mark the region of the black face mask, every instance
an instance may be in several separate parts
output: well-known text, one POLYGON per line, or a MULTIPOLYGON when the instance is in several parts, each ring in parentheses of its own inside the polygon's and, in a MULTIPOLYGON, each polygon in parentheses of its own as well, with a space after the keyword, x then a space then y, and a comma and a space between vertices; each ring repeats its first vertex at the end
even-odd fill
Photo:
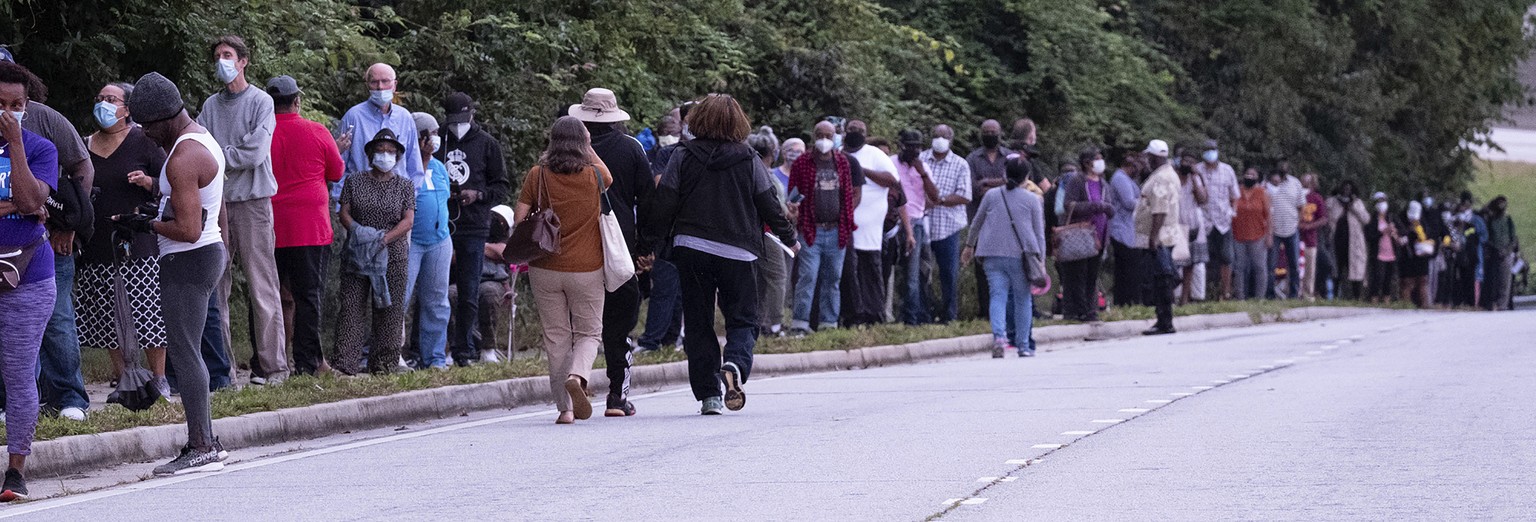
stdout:
POLYGON ((920 153, 918 147, 903 147, 898 158, 904 163, 910 163, 914 161, 918 158, 920 153))
POLYGON ((1259 180, 1254 178, 1243 178, 1242 182, 1245 187, 1251 188, 1255 186, 1259 183, 1259 180))
POLYGON ((866 138, 864 134, 860 133, 847 133, 843 140, 844 148, 847 150, 854 151, 863 147, 866 142, 866 138))
POLYGON ((981 142, 984 147, 990 149, 998 147, 1000 143, 1000 136, 994 135, 981 135, 981 142))

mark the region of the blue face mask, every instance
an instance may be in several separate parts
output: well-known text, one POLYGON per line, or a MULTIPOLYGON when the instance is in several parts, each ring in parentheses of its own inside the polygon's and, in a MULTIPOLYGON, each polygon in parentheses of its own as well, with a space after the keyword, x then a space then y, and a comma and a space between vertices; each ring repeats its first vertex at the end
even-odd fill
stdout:
POLYGON ((218 80, 222 83, 226 85, 234 81, 238 74, 235 60, 225 59, 218 59, 215 65, 215 73, 218 80))
POLYGON ((1216 163, 1219 156, 1218 151, 1214 150, 1209 150, 1204 152, 1203 156, 1203 160, 1208 163, 1216 163))
POLYGON ((840 134, 835 134, 833 137, 833 148, 842 148, 843 144, 844 135, 840 134))
POLYGON ((394 94, 394 90, 371 90, 369 101, 382 108, 391 105, 393 100, 394 94))
POLYGON ((107 129, 117 124, 120 121, 116 114, 118 106, 109 102, 103 101, 97 103, 94 108, 93 112, 96 122, 101 129, 107 129))

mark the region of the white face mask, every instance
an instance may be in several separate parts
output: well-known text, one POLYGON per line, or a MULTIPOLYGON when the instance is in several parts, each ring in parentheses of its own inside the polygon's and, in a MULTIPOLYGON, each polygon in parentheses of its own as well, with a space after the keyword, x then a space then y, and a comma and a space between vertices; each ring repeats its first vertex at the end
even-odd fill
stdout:
POLYGON ((1376 213, 1385 213, 1388 208, 1388 204, 1385 202, 1379 202, 1375 204, 1376 213))
POLYGON ((1434 204, 1434 198, 1426 196, 1422 201, 1422 203, 1425 208, 1431 208, 1434 204))
POLYGON ((937 137, 932 139, 931 146, 932 150, 937 153, 947 153, 950 149, 951 142, 948 138, 937 137))
POLYGON ((375 105, 382 108, 390 106, 393 103, 394 91, 392 90, 371 90, 369 101, 375 105))
POLYGON ((1407 218, 1411 221, 1419 221, 1422 216, 1422 210, 1418 208, 1410 208, 1406 213, 1407 218))
POLYGON ((11 111, 11 114, 18 124, 21 123, 25 119, 26 113, 25 111, 11 111))
POLYGON ((456 123, 448 125, 449 131, 453 133, 457 139, 462 139, 469 129, 471 125, 468 123, 456 123))
POLYGON ((1205 162, 1209 164, 1215 164, 1219 158, 1219 152, 1216 150, 1209 150, 1205 151, 1202 157, 1205 162))
POLYGON ((829 139, 819 139, 814 142, 815 146, 820 153, 825 154, 829 152, 834 146, 833 140, 829 139))
POLYGON ((1106 168, 1106 164, 1105 160, 1101 159, 1095 159, 1091 165, 1091 169, 1094 174, 1102 174, 1106 168))
POLYGON ((665 135, 657 138, 658 144, 659 146, 664 147, 670 146, 675 144, 680 141, 680 137, 671 135, 665 135))
POLYGON ((372 161, 373 166, 379 170, 385 172, 391 172, 395 166, 397 159, 395 154, 391 153, 378 152, 373 154, 372 161))
POLYGON ((234 81, 238 74, 235 60, 227 59, 219 59, 216 64, 216 69, 215 71, 217 79, 222 83, 226 85, 234 81))
POLYGON ((430 138, 430 142, 433 151, 440 150, 442 145, 442 140, 441 136, 437 135, 431 135, 430 138))

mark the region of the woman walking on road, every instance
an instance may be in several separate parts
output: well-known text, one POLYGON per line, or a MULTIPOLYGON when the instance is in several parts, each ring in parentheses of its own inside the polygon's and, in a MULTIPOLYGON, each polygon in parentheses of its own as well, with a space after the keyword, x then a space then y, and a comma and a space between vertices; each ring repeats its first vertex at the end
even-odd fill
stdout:
POLYGON ((587 394, 588 376, 601 344, 602 320, 605 297, 604 256, 600 226, 600 194, 613 182, 612 177, 591 148, 590 135, 582 121, 567 115, 558 119, 551 128, 549 142, 539 161, 526 175, 514 213, 514 221, 521 225, 535 208, 552 210, 559 220, 559 252, 531 261, 529 278, 543 326, 543 342, 549 366, 550 385, 559 413, 556 424, 569 424, 592 417, 592 406, 587 394))
POLYGON ((1040 197, 1021 187, 1032 171, 1029 159, 1015 158, 1007 161, 1005 190, 989 190, 979 205, 962 257, 961 266, 967 265, 974 256, 980 258, 991 289, 989 315, 994 338, 993 357, 1000 358, 1009 347, 1016 347, 1019 357, 1033 357, 1035 348, 1031 341, 1032 315, 1031 275, 1026 273, 1026 265, 1036 266, 1024 260, 1028 254, 1043 255, 1045 250, 1043 203, 1040 197), (1007 309, 1011 302, 1013 307, 1014 337, 1008 338, 1007 309))
POLYGON ((746 401, 742 385, 750 375, 756 333, 758 298, 755 261, 764 256, 779 256, 782 252, 764 248, 763 231, 765 223, 783 244, 797 249, 794 233, 767 168, 754 151, 744 143, 752 126, 738 103, 729 95, 710 94, 690 112, 686 125, 696 137, 675 153, 663 173, 649 215, 653 216, 642 244, 670 248, 670 258, 680 273, 686 335, 683 342, 688 357, 691 386, 696 399, 702 402, 701 414, 720 415, 723 409, 741 410, 746 401), (723 365, 720 342, 713 334, 716 302, 725 318, 726 340, 723 365))

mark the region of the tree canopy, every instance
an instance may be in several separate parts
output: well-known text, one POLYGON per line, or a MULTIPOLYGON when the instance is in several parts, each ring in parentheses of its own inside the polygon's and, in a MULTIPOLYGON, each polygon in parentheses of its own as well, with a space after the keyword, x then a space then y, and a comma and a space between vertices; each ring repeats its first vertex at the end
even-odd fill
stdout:
POLYGON ((102 85, 158 70, 179 83, 193 108, 216 89, 208 45, 219 34, 241 34, 254 49, 248 76, 257 86, 279 73, 294 76, 304 90, 305 116, 328 124, 367 95, 361 72, 377 60, 397 65, 401 103, 413 110, 442 114, 438 102, 451 91, 467 91, 479 102, 478 120, 507 145, 514 168, 526 167, 544 145, 546 124, 590 87, 610 87, 634 118, 630 130, 653 124, 677 103, 711 92, 728 92, 743 102, 756 124, 772 125, 782 137, 808 135, 812 125, 827 114, 865 119, 875 135, 893 137, 899 129, 946 123, 959 129, 958 147, 973 143, 980 120, 1030 117, 1039 124, 1042 151, 1057 160, 1073 158, 1085 144, 1133 149, 1154 137, 1187 144, 1217 138, 1228 160, 1264 164, 1282 156, 1333 179, 1348 178, 1402 194, 1422 188, 1458 189, 1470 179, 1474 157, 1466 145, 1479 141, 1507 104, 1527 103, 1514 66, 1530 53, 1531 39, 1524 27, 1529 2, 1502 0, 782 0, 546 0, 542 2, 345 0, 0 0, 0 41, 49 85, 49 103, 88 130, 91 98, 102 85))

